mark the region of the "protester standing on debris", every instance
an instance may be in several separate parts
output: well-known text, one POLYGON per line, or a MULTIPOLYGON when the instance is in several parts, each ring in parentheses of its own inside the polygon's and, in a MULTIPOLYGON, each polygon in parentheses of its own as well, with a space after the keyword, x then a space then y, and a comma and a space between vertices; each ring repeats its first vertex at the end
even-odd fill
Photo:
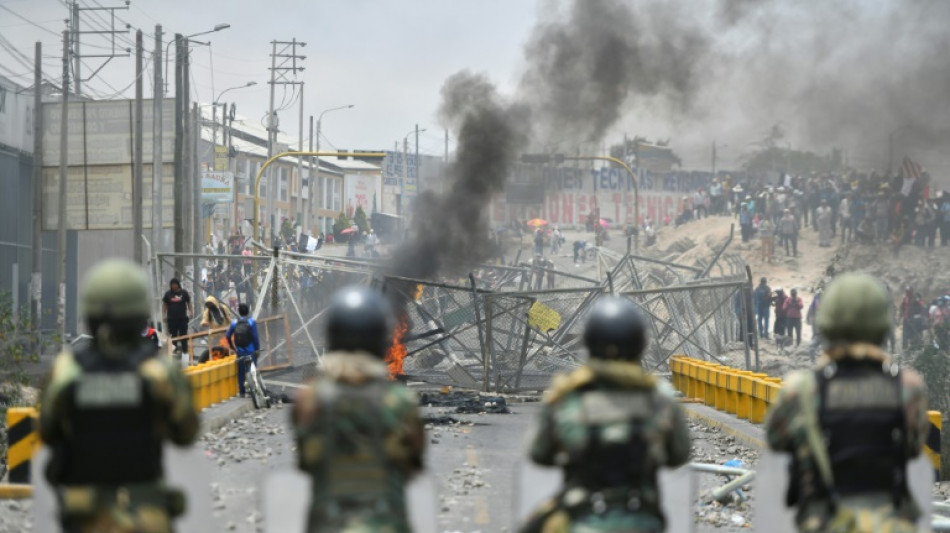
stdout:
POLYGON ((760 338, 769 339, 769 330, 770 310, 772 299, 772 291, 768 284, 766 278, 762 277, 753 294, 753 298, 757 322, 758 334, 760 338))
POLYGON ((395 326, 392 309, 381 295, 365 287, 349 287, 335 294, 327 310, 326 335, 330 352, 324 356, 318 377, 298 394, 292 414, 297 446, 298 467, 312 478, 312 498, 308 516, 307 533, 326 533, 346 531, 385 531, 401 533, 410 531, 404 488, 410 479, 423 466, 424 432, 418 410, 418 399, 407 387, 388 379, 388 369, 383 361, 391 342, 395 326))
POLYGON ((658 468, 680 466, 689 460, 690 438, 684 413, 676 401, 639 363, 647 342, 648 323, 633 303, 621 298, 608 297, 595 304, 585 327, 584 338, 590 357, 586 365, 555 381, 545 400, 538 429, 530 448, 530 457, 536 464, 560 467, 564 472, 564 485, 555 498, 542 505, 521 529, 523 533, 557 531, 661 532, 665 527, 657 478, 658 468))
POLYGON ((202 315, 201 326, 213 329, 221 328, 230 323, 231 319, 231 313, 229 307, 219 302, 214 296, 208 295, 205 301, 205 308, 202 315))
MULTIPOLYGON (((188 323, 193 313, 193 308, 190 294, 182 288, 179 279, 171 278, 169 285, 169 289, 162 298, 162 308, 163 320, 167 326, 169 337, 176 337, 188 334, 188 323)), ((179 351, 183 353, 187 350, 187 341, 179 341, 178 346, 179 351)))
POLYGON ((108 260, 94 267, 84 282, 80 306, 93 340, 79 348, 65 350, 55 358, 49 386, 43 393, 39 423, 41 440, 53 451, 46 469, 46 477, 57 493, 62 529, 68 532, 171 533, 172 519, 185 511, 183 493, 165 486, 162 450, 165 439, 182 446, 194 443, 200 424, 193 406, 191 387, 175 361, 157 356, 158 346, 141 336, 150 312, 149 284, 145 273, 135 264, 122 260, 108 260))
POLYGON ((775 290, 775 294, 771 301, 775 309, 775 319, 773 332, 776 337, 786 335, 785 304, 787 298, 782 287, 777 287, 775 290))
POLYGON ((819 235, 819 247, 827 247, 831 246, 832 232, 832 212, 831 208, 828 204, 827 200, 822 200, 820 205, 816 212, 816 217, 819 235))
POLYGON ((796 372, 787 377, 766 422, 767 441, 772 449, 793 456, 786 503, 797 508, 796 521, 801 532, 914 532, 919 510, 908 490, 905 472, 908 461, 919 455, 927 435, 926 390, 921 377, 911 370, 900 370, 880 348, 892 326, 885 289, 874 279, 865 275, 848 274, 834 281, 828 288, 817 316, 818 328, 829 344, 815 370, 796 372))
POLYGON ((792 288, 790 294, 784 304, 786 327, 786 334, 791 338, 794 332, 796 346, 800 346, 801 342, 803 300, 798 296, 797 289, 792 288))
POLYGON ((839 203, 838 208, 838 214, 841 232, 840 239, 841 245, 853 238, 853 232, 851 206, 851 193, 846 193, 839 203))
POLYGON ((905 351, 909 349, 915 349, 919 347, 921 334, 925 327, 925 316, 926 310, 920 295, 915 293, 913 287, 907 286, 905 289, 905 294, 900 309, 900 317, 902 324, 902 349, 905 351))

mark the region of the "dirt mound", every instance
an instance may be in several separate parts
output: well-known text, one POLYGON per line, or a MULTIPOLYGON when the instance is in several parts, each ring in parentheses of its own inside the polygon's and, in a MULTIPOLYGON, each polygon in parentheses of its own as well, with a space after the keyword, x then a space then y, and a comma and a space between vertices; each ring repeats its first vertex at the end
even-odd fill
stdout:
POLYGON ((896 256, 890 247, 854 245, 840 252, 833 264, 835 274, 854 271, 864 272, 874 276, 887 284, 896 302, 901 299, 904 286, 911 286, 923 296, 926 302, 936 296, 944 294, 950 289, 950 249, 938 247, 931 249, 914 246, 906 246, 901 248, 896 256))

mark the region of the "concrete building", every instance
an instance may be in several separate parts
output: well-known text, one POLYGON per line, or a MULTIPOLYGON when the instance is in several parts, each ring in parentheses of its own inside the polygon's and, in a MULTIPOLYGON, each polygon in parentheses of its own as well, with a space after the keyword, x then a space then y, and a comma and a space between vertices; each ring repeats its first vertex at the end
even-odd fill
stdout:
MULTIPOLYGON (((259 220, 264 226, 263 237, 269 236, 272 222, 278 228, 285 217, 302 223, 305 209, 312 208, 311 227, 301 229, 308 234, 330 233, 334 222, 342 211, 351 217, 356 205, 363 205, 369 217, 373 199, 364 193, 378 189, 381 182, 381 165, 360 160, 335 157, 303 158, 286 157, 270 165, 271 175, 280 180, 273 219, 269 221, 265 211, 268 191, 266 171, 262 178, 259 190, 259 220), (315 181, 314 188, 314 202, 309 202, 308 181, 312 174, 315 181)), ((267 158, 267 132, 263 126, 248 118, 237 116, 226 125, 213 122, 213 114, 209 108, 202 108, 201 142, 198 150, 199 162, 206 172, 227 168, 236 179, 238 205, 235 211, 233 202, 219 201, 207 209, 206 231, 210 228, 217 239, 233 233, 235 213, 241 224, 241 234, 252 234, 253 205, 254 201, 253 182, 267 158)), ((278 145, 275 152, 297 149, 297 138, 280 132, 277 137, 278 145)), ((382 198, 377 198, 377 208, 381 208, 382 198)))

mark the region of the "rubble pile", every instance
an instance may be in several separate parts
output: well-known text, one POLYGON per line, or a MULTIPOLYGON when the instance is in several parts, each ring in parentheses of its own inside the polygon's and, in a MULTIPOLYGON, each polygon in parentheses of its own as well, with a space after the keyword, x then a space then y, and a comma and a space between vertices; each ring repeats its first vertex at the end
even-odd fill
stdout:
POLYGON ((447 407, 455 409, 454 413, 463 414, 478 414, 482 413, 499 414, 510 414, 506 399, 501 396, 489 396, 474 392, 460 391, 425 393, 420 394, 420 405, 426 407, 443 408, 447 407))
MULTIPOLYGON (((219 467, 223 467, 230 463, 239 463, 250 460, 256 460, 267 464, 273 456, 284 454, 282 441, 278 440, 272 447, 265 437, 275 435, 283 435, 286 431, 286 423, 269 424, 263 415, 253 412, 246 416, 232 420, 216 432, 208 432, 201 437, 201 441, 209 456, 219 467)), ((282 404, 278 403, 273 407, 280 409, 282 404)))
POLYGON ((33 519, 32 500, 7 500, 0 503, 0 533, 20 533, 33 530, 33 519))
MULTIPOLYGON (((492 487, 484 478, 486 471, 476 465, 466 462, 460 467, 454 468, 448 475, 443 478, 443 488, 440 492, 439 499, 439 510, 440 518, 446 518, 454 513, 459 512, 457 508, 460 504, 460 498, 469 496, 492 487)), ((466 450, 470 449, 473 445, 467 445, 466 450)))
MULTIPOLYGON (((710 492, 728 482, 731 477, 706 473, 698 473, 696 479, 698 484, 697 491, 698 497, 694 507, 694 520, 699 524, 723 531, 741 531, 750 529, 753 516, 753 508, 755 481, 740 488, 721 500, 712 500, 709 496, 710 492)), ((692 442, 692 462, 734 466, 754 470, 758 458, 759 452, 746 446, 733 437, 722 433, 701 423, 691 421, 689 425, 692 442)))

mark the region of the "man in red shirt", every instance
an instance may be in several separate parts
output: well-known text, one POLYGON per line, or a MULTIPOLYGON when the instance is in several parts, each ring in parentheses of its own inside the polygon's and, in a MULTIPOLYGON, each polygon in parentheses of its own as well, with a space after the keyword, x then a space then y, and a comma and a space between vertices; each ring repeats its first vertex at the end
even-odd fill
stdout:
POLYGON ((791 289, 790 294, 783 305, 786 322, 787 334, 790 338, 794 330, 796 346, 800 346, 801 341, 803 300, 798 295, 796 289, 791 289))

